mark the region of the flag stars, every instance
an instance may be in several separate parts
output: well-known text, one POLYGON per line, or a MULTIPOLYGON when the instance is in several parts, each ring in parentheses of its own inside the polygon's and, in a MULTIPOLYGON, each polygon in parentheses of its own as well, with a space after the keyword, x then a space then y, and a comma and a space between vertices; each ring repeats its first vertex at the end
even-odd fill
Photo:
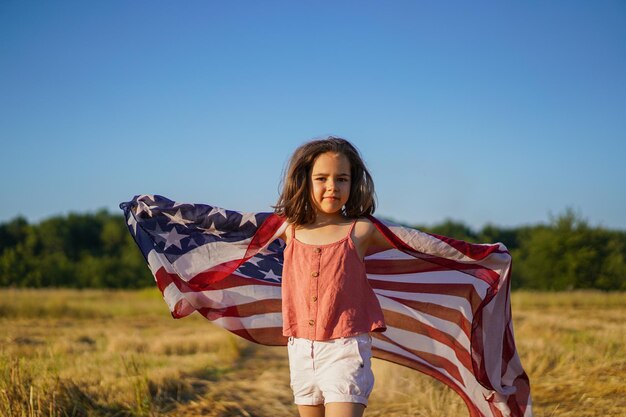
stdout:
POLYGON ((193 221, 183 218, 180 208, 174 215, 164 212, 162 213, 169 218, 171 222, 185 226, 190 223, 194 223, 193 221))
POLYGON ((198 245, 198 243, 190 236, 189 235, 189 239, 186 241, 187 249, 188 250, 194 247, 197 247, 198 245))
POLYGON ((175 226, 168 232, 158 234, 165 239, 165 245, 164 250, 171 246, 175 246, 179 249, 183 249, 182 248, 180 241, 188 236, 179 234, 175 226))
POLYGON ((263 260, 262 259, 258 257, 253 257, 246 261, 256 266, 257 267, 259 267, 259 262, 263 260))
POLYGON ((254 213, 241 213, 242 217, 240 223, 238 227, 240 228, 249 222, 251 223, 256 227, 258 227, 256 217, 254 213))
POLYGON ((209 217, 219 214, 225 219, 227 218, 226 210, 222 208, 218 207, 213 207, 207 216, 209 217))
POLYGON ((138 200, 137 205, 136 216, 138 216, 142 213, 144 212, 148 213, 148 217, 152 217, 153 215, 151 210, 159 207, 156 205, 150 205, 150 206, 143 201, 142 200, 138 200))
POLYGON ((226 232, 222 232, 217 229, 213 229, 207 234, 212 237, 217 238, 216 240, 220 240, 218 239, 227 234, 226 232))
POLYGON ((280 282, 281 280, 281 276, 274 274, 274 273, 272 269, 270 269, 264 273, 264 279, 271 281, 280 282))

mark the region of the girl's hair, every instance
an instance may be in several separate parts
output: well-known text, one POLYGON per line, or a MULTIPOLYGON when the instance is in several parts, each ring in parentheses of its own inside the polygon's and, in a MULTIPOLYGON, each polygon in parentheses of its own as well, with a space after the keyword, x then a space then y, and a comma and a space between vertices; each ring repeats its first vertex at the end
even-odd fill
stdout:
POLYGON ((286 217, 289 222, 297 225, 312 224, 315 219, 314 207, 310 196, 311 185, 310 178, 313 165, 318 156, 327 152, 338 153, 346 156, 350 164, 351 185, 349 198, 342 211, 345 216, 355 218, 368 214, 373 214, 375 210, 375 193, 373 180, 364 163, 357 149, 348 141, 338 137, 330 136, 325 139, 315 140, 306 143, 297 148, 291 158, 286 172, 284 176, 282 191, 274 210, 276 214, 286 217))

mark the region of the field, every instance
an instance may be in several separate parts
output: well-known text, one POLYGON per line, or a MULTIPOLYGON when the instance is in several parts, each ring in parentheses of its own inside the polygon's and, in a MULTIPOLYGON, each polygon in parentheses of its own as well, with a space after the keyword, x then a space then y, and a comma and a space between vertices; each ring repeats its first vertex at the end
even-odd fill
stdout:
MULTIPOLYGON (((237 416, 276 417, 297 415, 289 386, 288 367, 285 348, 254 345, 214 326, 198 315, 174 321, 156 289, 135 291, 12 290, 0 290, 0 416, 237 416)), ((626 294, 589 292, 559 293, 516 292, 512 298, 516 338, 521 358, 531 382, 535 412, 537 417, 557 417, 626 416, 626 294)), ((375 359, 376 384, 365 416, 374 417, 460 417, 467 415, 464 404, 446 387, 414 371, 375 359)))

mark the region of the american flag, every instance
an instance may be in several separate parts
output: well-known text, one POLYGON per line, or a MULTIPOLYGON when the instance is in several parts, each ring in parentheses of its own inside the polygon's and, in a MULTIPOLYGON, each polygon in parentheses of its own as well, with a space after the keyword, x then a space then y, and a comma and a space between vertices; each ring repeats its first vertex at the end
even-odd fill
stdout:
MULTIPOLYGON (((510 278, 511 256, 503 244, 473 244, 400 226, 369 216, 371 220, 396 248, 366 255, 364 260, 369 282, 376 294, 383 310, 387 329, 384 333, 373 333, 373 353, 375 357, 413 368, 433 377, 451 387, 466 403, 470 417, 531 417, 532 413, 529 381, 523 369, 515 346, 510 305, 510 278)), ((278 238, 289 225, 284 218, 272 213, 242 213, 204 204, 180 204, 158 195, 142 195, 119 205, 124 211, 128 227, 148 264, 174 318, 182 318, 196 311, 215 324, 248 340, 265 345, 286 345, 287 339, 282 335, 281 282, 284 242, 278 238)))

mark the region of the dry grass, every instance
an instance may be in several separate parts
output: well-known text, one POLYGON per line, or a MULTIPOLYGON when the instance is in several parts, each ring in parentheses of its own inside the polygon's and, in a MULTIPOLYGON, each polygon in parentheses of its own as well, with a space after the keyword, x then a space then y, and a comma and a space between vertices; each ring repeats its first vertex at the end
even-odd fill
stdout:
MULTIPOLYGON (((0 416, 258 416, 297 416, 292 402, 285 349, 254 345, 215 327, 199 316, 172 320, 157 290, 131 291, 0 290, 0 416)), ((516 339, 523 363, 531 379, 536 417, 626 416, 626 294, 578 293, 519 293, 513 294, 516 339)), ((465 406, 455 394, 437 382, 406 368, 375 360, 376 385, 366 415, 371 417, 394 416, 454 417, 468 415, 465 406)))

